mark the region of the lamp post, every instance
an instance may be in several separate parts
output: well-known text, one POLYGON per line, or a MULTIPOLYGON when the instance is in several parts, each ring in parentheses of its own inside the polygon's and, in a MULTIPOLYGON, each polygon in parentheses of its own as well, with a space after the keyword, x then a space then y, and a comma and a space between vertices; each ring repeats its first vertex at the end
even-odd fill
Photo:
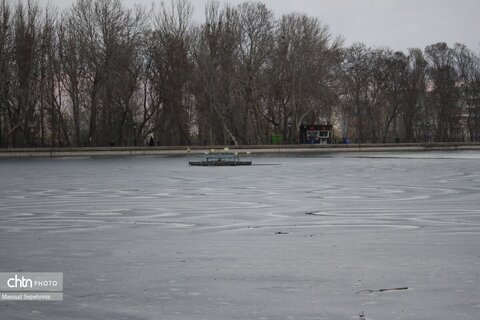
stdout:
POLYGON ((424 133, 425 137, 424 138, 424 142, 430 142, 430 126, 431 126, 429 121, 423 123, 424 127, 424 133))
POLYGON ((29 129, 31 148, 35 147, 35 124, 33 122, 29 122, 28 125, 29 129))
POLYGON ((291 125, 289 122, 288 126, 288 130, 287 132, 288 138, 288 140, 287 140, 290 145, 292 142, 292 136, 291 125))
POLYGON ((476 104, 475 111, 475 142, 479 141, 478 123, 479 104, 478 101, 476 104))
POLYGON ((134 146, 137 146, 137 137, 136 124, 133 125, 134 142, 134 146))

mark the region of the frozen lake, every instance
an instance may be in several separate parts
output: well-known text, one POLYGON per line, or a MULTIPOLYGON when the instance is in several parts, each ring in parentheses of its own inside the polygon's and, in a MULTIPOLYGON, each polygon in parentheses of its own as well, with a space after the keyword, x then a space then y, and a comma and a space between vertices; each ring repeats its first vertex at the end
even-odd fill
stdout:
POLYGON ((480 151, 452 152, 338 154, 310 157, 254 157, 252 167, 188 167, 186 158, 139 157, 135 158, 79 158, 0 161, 0 272, 64 272, 64 302, 0 302, 0 314, 2 319, 269 319, 357 319, 363 310, 367 320, 406 319, 479 319, 480 308, 480 151), (404 290, 382 289, 409 288, 404 290))

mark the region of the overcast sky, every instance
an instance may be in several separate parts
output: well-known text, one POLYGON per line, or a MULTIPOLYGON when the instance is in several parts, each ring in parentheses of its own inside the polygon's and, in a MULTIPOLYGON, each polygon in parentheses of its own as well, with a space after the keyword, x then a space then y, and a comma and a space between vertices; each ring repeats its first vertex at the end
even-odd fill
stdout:
MULTIPOLYGON (((464 43, 476 53, 480 53, 480 0, 262 0, 278 16, 293 12, 303 12, 318 18, 324 23, 329 25, 332 33, 343 35, 346 45, 356 42, 363 42, 370 46, 387 46, 395 50, 405 50, 411 47, 423 48, 427 45, 442 41, 451 46, 456 42, 464 43)), ((204 9, 207 0, 191 0, 194 10, 194 20, 199 22, 203 20, 204 9)), ((60 8, 68 7, 74 0, 38 0, 41 5, 49 3, 60 8)), ((153 1, 123 0, 124 5, 139 3, 149 6, 153 1)), ((244 1, 240 0, 220 1, 236 4, 244 1)))

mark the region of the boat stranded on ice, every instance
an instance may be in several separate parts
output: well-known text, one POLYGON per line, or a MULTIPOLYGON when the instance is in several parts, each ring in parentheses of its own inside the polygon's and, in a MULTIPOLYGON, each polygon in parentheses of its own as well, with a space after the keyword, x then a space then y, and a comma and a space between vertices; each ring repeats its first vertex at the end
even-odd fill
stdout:
MULTIPOLYGON (((238 166, 251 165, 252 163, 251 159, 247 160, 241 160, 238 152, 229 152, 229 148, 224 148, 224 152, 212 150, 207 151, 198 159, 193 161, 189 161, 189 166, 238 166)), ((250 153, 246 151, 246 155, 250 155, 250 153)))

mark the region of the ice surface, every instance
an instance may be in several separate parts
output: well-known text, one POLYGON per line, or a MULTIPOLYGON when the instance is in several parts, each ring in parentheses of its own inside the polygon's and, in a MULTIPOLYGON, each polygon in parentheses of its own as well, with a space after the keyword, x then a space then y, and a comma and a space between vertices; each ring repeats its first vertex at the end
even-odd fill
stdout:
POLYGON ((186 158, 75 158, 39 160, 0 160, 0 271, 64 272, 64 302, 0 302, 0 319, 328 319, 357 319, 363 310, 367 320, 394 319, 478 319, 480 310, 480 152, 377 153, 339 154, 304 157, 255 157, 251 167, 188 167, 186 158), (409 289, 378 292, 365 291, 402 287, 409 289))

